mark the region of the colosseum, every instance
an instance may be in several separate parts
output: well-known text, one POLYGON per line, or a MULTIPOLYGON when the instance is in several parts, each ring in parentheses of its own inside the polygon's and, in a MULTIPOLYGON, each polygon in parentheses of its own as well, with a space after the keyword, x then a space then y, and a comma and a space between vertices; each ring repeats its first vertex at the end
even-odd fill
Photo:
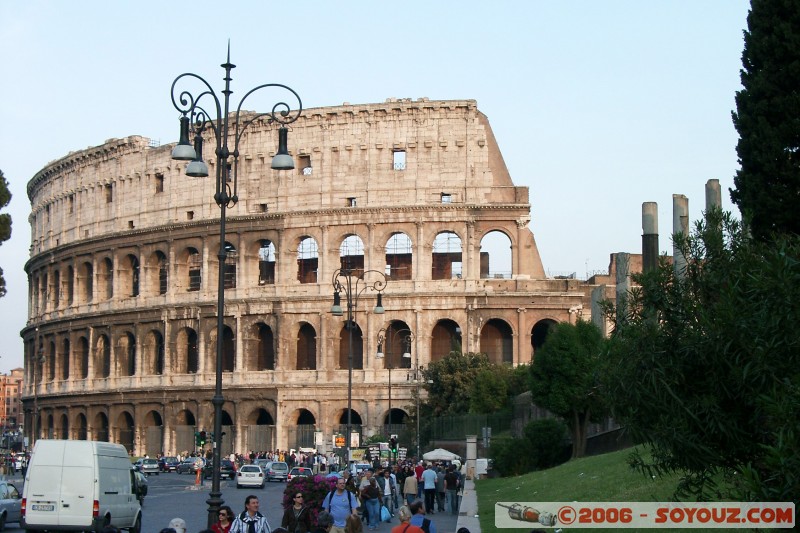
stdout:
MULTIPOLYGON (((352 394, 351 425, 363 437, 397 432, 412 411, 419 371, 460 345, 463 351, 486 352, 492 361, 512 364, 529 363, 552 323, 574 320, 588 306, 588 285, 574 279, 547 279, 532 231, 528 187, 514 186, 488 121, 473 100, 390 99, 383 103, 306 109, 290 130, 289 147, 297 168, 284 173, 269 168, 276 148, 277 126, 260 119, 252 124, 240 147, 239 202, 226 213, 224 285, 222 453, 331 444, 332 435, 345 432, 349 389, 352 394), (344 266, 356 276, 371 270, 385 274, 387 281, 382 297, 384 314, 374 314, 376 295, 367 290, 356 304, 351 348, 346 318, 331 313, 334 274, 344 266), (349 354, 352 348, 352 388, 348 387, 349 354), (386 357, 377 358, 379 335, 388 337, 380 346, 386 357)), ((133 136, 72 153, 48 164, 30 180, 27 189, 32 208, 28 322, 22 333, 25 345, 25 426, 29 436, 120 441, 134 454, 179 453, 195 448, 195 431, 212 429, 216 360, 220 211, 214 200, 214 179, 186 177, 185 162, 171 160, 172 145, 158 146, 145 137, 133 136)), ((207 156, 212 175, 216 160, 207 156)))

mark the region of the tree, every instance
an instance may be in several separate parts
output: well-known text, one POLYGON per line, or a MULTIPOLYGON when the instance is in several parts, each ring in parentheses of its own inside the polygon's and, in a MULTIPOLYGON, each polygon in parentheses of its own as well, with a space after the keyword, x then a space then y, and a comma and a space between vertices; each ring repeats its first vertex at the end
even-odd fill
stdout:
POLYGON ((800 234, 800 173, 800 63, 800 3, 795 0, 752 0, 748 19, 748 29, 744 34, 741 77, 743 89, 736 94, 737 112, 733 112, 733 122, 740 136, 737 146, 738 159, 741 166, 734 179, 735 189, 731 191, 731 198, 739 207, 746 222, 755 237, 764 240, 773 232, 786 232, 800 234))
POLYGON ((488 367, 481 368, 477 375, 473 385, 473 389, 470 399, 470 413, 492 413, 511 408, 514 397, 527 390, 527 385, 529 369, 528 365, 519 365, 515 367, 505 364, 492 364, 488 367))
POLYGON ((688 261, 684 276, 676 276, 671 265, 664 259, 654 272, 632 276, 641 288, 630 293, 626 314, 616 317, 616 328, 608 354, 607 389, 612 400, 613 414, 637 440, 647 443, 652 460, 634 454, 633 463, 648 475, 677 472, 684 476, 677 493, 702 498, 728 498, 755 501, 793 501, 800 492, 800 295, 800 236, 784 235, 767 244, 748 237, 736 220, 718 210, 707 214, 707 222, 697 223, 691 236, 677 236, 676 243, 688 261))
POLYGON ((424 372, 424 376, 427 382, 426 389, 428 393, 427 405, 430 409, 433 416, 439 416, 451 414, 463 414, 469 412, 474 386, 480 372, 491 367, 487 354, 471 353, 463 354, 459 352, 451 352, 442 359, 431 363, 424 372))
MULTIPOLYGON (((8 214, 0 214, 0 245, 11 237, 12 227, 12 217, 8 214)), ((5 208, 10 202, 12 196, 8 188, 8 183, 4 177, 2 170, 0 170, 0 209, 5 208)), ((3 274, 2 268, 0 268, 0 297, 5 296, 6 292, 6 283, 3 274)))
POLYGON ((575 325, 564 323, 558 324, 552 328, 542 348, 537 352, 533 363, 530 368, 530 387, 534 403, 563 418, 571 431, 573 447, 572 458, 584 457, 586 449, 586 431, 589 422, 603 416, 607 411, 603 397, 599 392, 600 376, 604 341, 601 331, 592 323, 580 320, 575 325))

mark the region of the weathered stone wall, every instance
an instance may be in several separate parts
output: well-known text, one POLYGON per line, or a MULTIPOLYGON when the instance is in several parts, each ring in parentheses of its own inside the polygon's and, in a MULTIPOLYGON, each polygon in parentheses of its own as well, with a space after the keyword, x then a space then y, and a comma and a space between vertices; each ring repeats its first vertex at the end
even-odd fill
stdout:
MULTIPOLYGON (((412 364, 424 366, 444 356, 451 336, 459 337, 463 350, 487 352, 493 360, 517 364, 532 361, 532 329, 538 324, 571 320, 570 313, 588 301, 585 286, 574 280, 547 280, 529 224, 528 189, 513 185, 487 120, 474 101, 395 100, 377 104, 308 109, 291 128, 289 144, 297 169, 279 173, 268 168, 276 147, 276 127, 257 120, 243 137, 238 170, 239 203, 227 212, 226 240, 235 252, 230 255, 231 287, 225 290, 226 361, 223 365, 226 425, 232 426, 229 447, 245 452, 253 425, 275 426, 274 447, 296 447, 298 433, 314 427, 328 437, 342 425, 348 397, 343 318, 330 315, 333 273, 342 265, 341 245, 356 235, 363 244, 363 268, 386 271, 388 241, 401 232, 410 242, 410 279, 390 279, 384 297, 385 315, 370 314, 375 295, 366 294, 356 310, 360 361, 353 372, 353 408, 365 435, 383 431, 387 422, 389 363, 375 358, 379 330, 393 325, 414 331, 412 364), (481 242, 489 232, 500 232, 509 240, 511 275, 494 277, 481 270, 481 242), (449 271, 437 270, 437 234, 450 231, 460 241, 461 261, 449 271), (311 277, 301 282, 299 248, 306 238, 313 238, 317 252, 311 277), (300 355, 311 349, 314 367, 310 370, 300 355), (260 257, 268 241, 274 248, 269 261, 260 257), (264 275, 265 264, 274 270, 274 277, 264 275)), ((216 344, 216 311, 220 212, 213 200, 214 180, 185 177, 184 164, 170 160, 171 146, 151 147, 148 139, 133 136, 77 152, 49 164, 30 181, 32 251, 26 267, 30 281, 29 325, 25 330, 28 417, 40 411, 39 434, 123 438, 132 419, 135 451, 176 451, 182 426, 211 427, 216 344)), ((414 386, 407 361, 394 362, 392 408, 408 414, 414 386)), ((213 139, 207 139, 205 158, 214 176, 213 139)))

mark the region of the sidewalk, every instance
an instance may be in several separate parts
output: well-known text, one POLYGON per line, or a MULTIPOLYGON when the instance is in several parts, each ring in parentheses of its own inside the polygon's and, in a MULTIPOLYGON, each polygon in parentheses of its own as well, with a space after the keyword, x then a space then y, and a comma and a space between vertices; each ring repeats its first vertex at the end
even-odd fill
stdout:
POLYGON ((453 533, 462 527, 466 527, 472 533, 481 533, 480 523, 477 517, 478 513, 478 507, 477 494, 475 490, 474 481, 470 479, 465 481, 463 493, 460 504, 458 520, 453 533))

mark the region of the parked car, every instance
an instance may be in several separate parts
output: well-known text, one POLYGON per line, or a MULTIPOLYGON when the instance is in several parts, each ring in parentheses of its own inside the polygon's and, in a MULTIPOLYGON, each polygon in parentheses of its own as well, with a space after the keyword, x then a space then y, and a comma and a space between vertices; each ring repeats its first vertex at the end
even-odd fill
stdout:
POLYGON ((143 504, 144 499, 148 492, 148 482, 146 477, 143 473, 133 468, 134 476, 134 484, 135 494, 140 503, 140 505, 143 504))
POLYGON ((17 523, 20 521, 20 510, 21 494, 13 484, 5 481, 0 481, 0 531, 4 530, 6 524, 10 522, 17 523))
POLYGON ((289 470, 287 463, 275 461, 272 461, 267 463, 264 469, 266 480, 271 482, 272 480, 287 481, 289 470))
POLYGON ((248 465, 242 465, 236 474, 236 485, 238 489, 245 486, 256 486, 263 489, 265 484, 265 476, 263 471, 260 466, 253 464, 248 465))
POLYGON ((137 460, 134 464, 135 469, 142 473, 146 475, 154 474, 158 475, 160 470, 157 459, 146 458, 142 458, 137 460))
POLYGON ((162 457, 158 460, 160 471, 165 472, 176 471, 177 466, 180 462, 177 458, 172 456, 165 456, 167 457, 162 457))
POLYGON ((304 467, 293 467, 287 476, 287 482, 296 477, 313 477, 313 472, 310 468, 304 467))
MULTIPOLYGON (((233 479, 236 473, 236 468, 234 464, 230 460, 222 459, 220 462, 220 479, 224 478, 233 479)), ((206 480, 212 478, 213 462, 208 460, 204 467, 204 471, 203 475, 206 480)))
POLYGON ((188 457, 181 462, 176 468, 176 472, 179 474, 183 474, 185 473, 192 474, 196 473, 198 469, 202 469, 205 464, 205 460, 199 457, 188 457))

